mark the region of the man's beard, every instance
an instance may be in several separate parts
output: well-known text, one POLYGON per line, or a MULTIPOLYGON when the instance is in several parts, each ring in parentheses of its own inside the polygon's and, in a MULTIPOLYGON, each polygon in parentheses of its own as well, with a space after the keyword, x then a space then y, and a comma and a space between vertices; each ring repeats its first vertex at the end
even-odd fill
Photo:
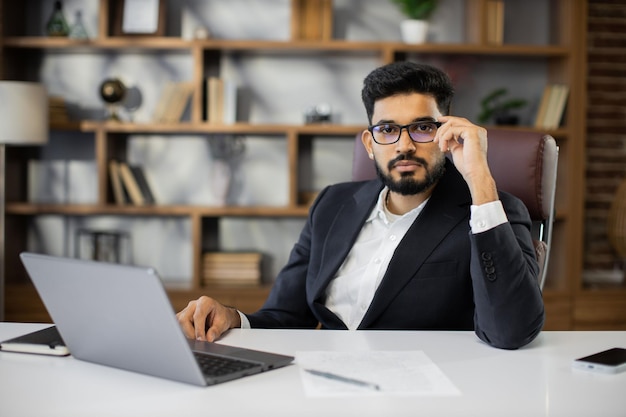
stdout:
POLYGON ((391 175, 383 173, 379 166, 377 161, 375 160, 376 173, 384 185, 388 187, 390 191, 398 193, 402 195, 415 195, 424 192, 438 182, 445 172, 445 156, 436 161, 434 165, 430 167, 427 161, 422 158, 402 154, 388 163, 388 173, 392 170, 394 165, 399 161, 406 160, 414 161, 422 165, 426 173, 424 180, 417 180, 413 178, 414 173, 410 172, 403 173, 399 181, 394 180, 391 175))

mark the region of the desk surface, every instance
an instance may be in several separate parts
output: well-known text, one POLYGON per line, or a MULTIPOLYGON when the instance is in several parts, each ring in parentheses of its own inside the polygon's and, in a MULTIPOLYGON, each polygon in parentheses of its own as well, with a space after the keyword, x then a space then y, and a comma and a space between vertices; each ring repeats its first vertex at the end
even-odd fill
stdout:
MULTIPOLYGON (((228 344, 294 355, 296 351, 317 350, 341 351, 362 350, 421 350, 434 362, 461 392, 461 396, 439 397, 414 397, 378 396, 354 398, 310 398, 305 395, 298 366, 294 365, 215 386, 202 388, 83 362, 70 357, 52 357, 0 352, 0 416, 111 416, 115 415, 152 416, 205 415, 218 416, 313 416, 317 417, 348 416, 551 416, 626 416, 626 374, 603 375, 571 370, 571 361, 575 358, 616 346, 626 346, 626 332, 543 332, 530 346, 514 351, 499 350, 485 345, 471 332, 351 331, 279 330, 231 330, 221 341, 228 344)), ((0 323, 0 341, 44 327, 32 324, 0 323)))

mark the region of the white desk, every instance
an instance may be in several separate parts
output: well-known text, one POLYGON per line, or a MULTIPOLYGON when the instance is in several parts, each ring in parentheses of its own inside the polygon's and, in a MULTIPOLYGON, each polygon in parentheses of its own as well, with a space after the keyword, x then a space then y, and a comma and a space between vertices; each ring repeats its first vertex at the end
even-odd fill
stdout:
MULTIPOLYGON (((291 417, 378 416, 570 416, 599 417, 626 416, 626 374, 604 375, 570 370, 571 359, 615 346, 626 346, 626 332, 544 332, 531 345, 516 351, 497 350, 480 342, 472 332, 435 332, 373 331, 361 332, 297 330, 236 330, 228 333, 221 341, 229 344, 293 355, 298 350, 422 350, 445 374, 463 395, 447 397, 402 397, 382 396, 359 398, 312 398, 305 396, 298 366, 294 365, 215 386, 202 388, 82 362, 70 357, 62 358, 0 352, 0 416, 190 416, 194 415, 225 416, 286 416, 291 417)), ((44 326, 30 324, 0 323, 0 341, 44 326)))

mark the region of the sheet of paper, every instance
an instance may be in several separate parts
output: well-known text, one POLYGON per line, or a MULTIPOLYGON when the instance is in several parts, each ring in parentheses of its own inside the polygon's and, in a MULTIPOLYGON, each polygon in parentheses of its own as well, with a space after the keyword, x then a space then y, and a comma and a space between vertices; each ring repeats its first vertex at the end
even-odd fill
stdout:
POLYGON ((421 351, 353 351, 349 352, 327 351, 298 351, 296 355, 296 363, 300 366, 301 377, 306 395, 310 397, 373 396, 386 395, 413 396, 454 396, 462 394, 437 366, 421 351), (306 371, 306 368, 377 385, 379 389, 364 385, 312 374, 306 371))

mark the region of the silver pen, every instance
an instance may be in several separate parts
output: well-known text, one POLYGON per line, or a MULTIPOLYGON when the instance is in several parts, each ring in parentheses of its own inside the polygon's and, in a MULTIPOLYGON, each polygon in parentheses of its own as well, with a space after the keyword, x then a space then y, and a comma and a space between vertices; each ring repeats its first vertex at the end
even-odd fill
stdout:
POLYGON ((321 371, 312 369, 303 369, 307 372, 317 376, 323 377, 329 379, 351 384, 368 388, 379 391, 381 387, 377 384, 369 382, 351 378, 328 372, 321 371))

